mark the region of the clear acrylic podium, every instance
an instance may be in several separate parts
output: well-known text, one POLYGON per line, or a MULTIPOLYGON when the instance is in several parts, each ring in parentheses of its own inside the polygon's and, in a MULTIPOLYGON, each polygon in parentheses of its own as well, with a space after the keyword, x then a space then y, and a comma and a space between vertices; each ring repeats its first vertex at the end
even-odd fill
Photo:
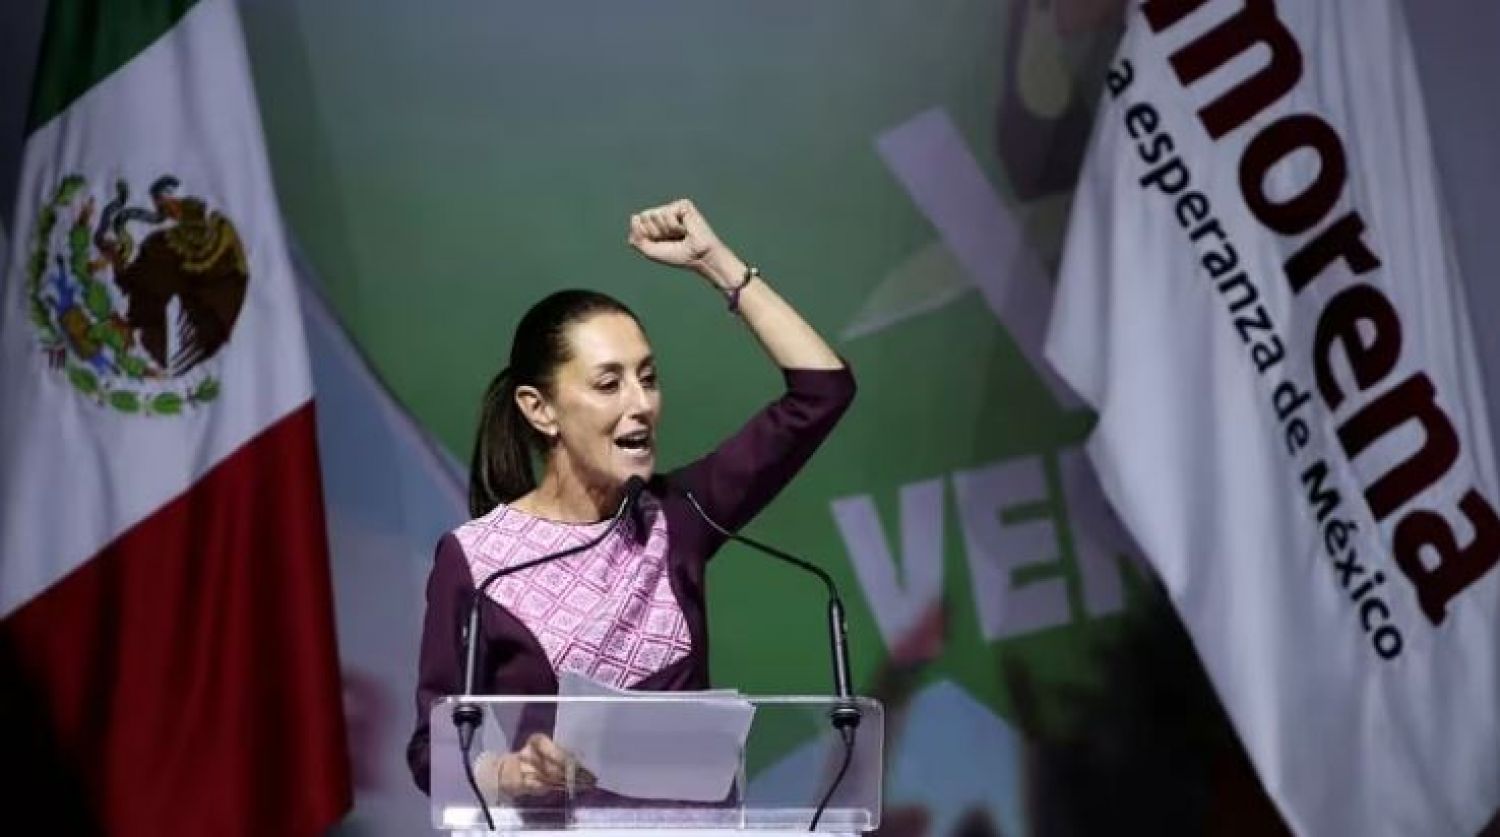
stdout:
POLYGON ((470 763, 519 750, 533 734, 544 733, 577 758, 579 766, 598 777, 594 786, 572 785, 548 794, 504 798, 491 783, 479 782, 497 832, 557 833, 622 835, 627 831, 669 832, 676 837, 743 832, 807 833, 820 804, 843 767, 847 747, 830 720, 834 707, 853 705, 861 712, 841 778, 818 817, 818 833, 856 834, 873 830, 880 825, 883 767, 884 710, 876 700, 857 697, 844 704, 832 697, 748 696, 725 693, 644 693, 627 697, 449 696, 434 703, 430 719, 431 815, 434 828, 445 832, 489 833, 476 793, 465 773, 452 711, 461 701, 480 706, 485 717, 470 749, 470 763))

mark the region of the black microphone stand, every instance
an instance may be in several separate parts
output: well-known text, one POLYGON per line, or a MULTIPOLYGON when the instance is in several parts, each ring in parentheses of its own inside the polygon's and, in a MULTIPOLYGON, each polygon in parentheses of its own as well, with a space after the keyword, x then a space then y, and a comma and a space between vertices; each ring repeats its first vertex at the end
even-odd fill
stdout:
MULTIPOLYGON (((476 587, 470 601, 463 637, 464 649, 463 697, 474 697, 480 627, 480 603, 488 588, 498 579, 551 561, 558 560, 593 548, 614 532, 636 503, 645 487, 645 481, 636 475, 627 480, 622 501, 607 527, 598 535, 587 542, 517 564, 497 569, 484 578, 476 587)), ((484 816, 488 830, 494 831, 495 827, 486 802, 473 775, 470 753, 474 735, 483 721, 483 709, 479 704, 464 700, 454 707, 452 717, 459 736, 460 749, 466 777, 484 816)))
POLYGON ((844 755, 841 767, 815 811, 809 830, 814 832, 831 797, 843 779, 851 763, 855 732, 862 718, 862 712, 853 699, 848 657, 847 630, 843 604, 833 580, 825 570, 803 559, 725 528, 708 515, 690 489, 684 489, 684 494, 698 515, 720 535, 751 547, 813 574, 823 582, 828 592, 828 628, 836 704, 830 712, 830 719, 844 745, 844 755))

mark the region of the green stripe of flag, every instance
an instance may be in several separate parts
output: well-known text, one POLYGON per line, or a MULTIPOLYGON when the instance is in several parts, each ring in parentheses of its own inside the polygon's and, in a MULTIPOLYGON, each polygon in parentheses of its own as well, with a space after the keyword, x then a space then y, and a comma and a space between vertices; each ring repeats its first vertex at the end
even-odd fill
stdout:
POLYGON ((132 59, 174 26, 197 0, 50 0, 27 126, 28 134, 60 113, 91 88, 132 59))

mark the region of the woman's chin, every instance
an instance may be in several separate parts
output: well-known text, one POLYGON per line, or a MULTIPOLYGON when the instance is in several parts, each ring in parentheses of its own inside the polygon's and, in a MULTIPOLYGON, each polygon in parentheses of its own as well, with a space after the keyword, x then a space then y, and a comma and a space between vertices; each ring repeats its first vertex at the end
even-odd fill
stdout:
POLYGON ((622 484, 632 477, 639 477, 644 480, 649 480, 654 473, 654 457, 645 457, 622 463, 616 471, 618 478, 622 484))

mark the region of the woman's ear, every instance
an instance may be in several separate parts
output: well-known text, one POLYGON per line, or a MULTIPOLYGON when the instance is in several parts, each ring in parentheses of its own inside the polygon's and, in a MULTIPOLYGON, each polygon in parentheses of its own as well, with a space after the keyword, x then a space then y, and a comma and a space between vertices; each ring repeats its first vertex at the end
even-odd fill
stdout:
POLYGON ((559 432, 558 423, 553 408, 544 395, 535 386, 523 385, 516 388, 514 395, 515 402, 522 415, 532 427, 549 440, 556 439, 559 432))

